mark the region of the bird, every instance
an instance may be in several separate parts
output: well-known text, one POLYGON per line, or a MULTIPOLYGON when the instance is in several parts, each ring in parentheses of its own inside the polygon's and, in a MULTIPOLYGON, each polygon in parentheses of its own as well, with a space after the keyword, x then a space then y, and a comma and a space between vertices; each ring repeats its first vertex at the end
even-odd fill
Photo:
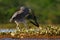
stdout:
POLYGON ((39 27, 39 25, 37 21, 37 19, 35 15, 33 10, 27 7, 23 6, 22 7, 21 5, 20 10, 16 11, 12 16, 9 21, 12 22, 13 20, 16 24, 17 25, 16 28, 19 29, 19 23, 23 23, 27 28, 27 23, 26 19, 28 19, 30 22, 31 23, 36 26, 39 27), (33 21, 32 22, 32 20, 33 20, 33 21), (33 22, 34 21, 36 22, 33 22))

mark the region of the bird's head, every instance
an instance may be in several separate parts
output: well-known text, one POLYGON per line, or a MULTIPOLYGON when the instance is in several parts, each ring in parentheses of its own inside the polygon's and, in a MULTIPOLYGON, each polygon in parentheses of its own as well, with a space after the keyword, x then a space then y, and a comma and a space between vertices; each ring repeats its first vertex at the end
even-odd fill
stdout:
POLYGON ((19 10, 24 10, 26 8, 23 6, 19 8, 21 9, 19 10))

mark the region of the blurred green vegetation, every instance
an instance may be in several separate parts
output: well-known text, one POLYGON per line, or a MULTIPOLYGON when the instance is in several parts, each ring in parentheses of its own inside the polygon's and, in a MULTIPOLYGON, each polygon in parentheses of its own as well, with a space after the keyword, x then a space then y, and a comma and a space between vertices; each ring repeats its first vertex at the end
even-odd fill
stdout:
POLYGON ((37 17, 39 23, 43 23, 48 24, 48 23, 55 24, 60 24, 60 0, 0 0, 0 23, 8 23, 9 21, 9 20, 13 14, 13 13, 17 11, 21 5, 25 5, 28 6, 28 7, 33 9, 34 10, 37 17))

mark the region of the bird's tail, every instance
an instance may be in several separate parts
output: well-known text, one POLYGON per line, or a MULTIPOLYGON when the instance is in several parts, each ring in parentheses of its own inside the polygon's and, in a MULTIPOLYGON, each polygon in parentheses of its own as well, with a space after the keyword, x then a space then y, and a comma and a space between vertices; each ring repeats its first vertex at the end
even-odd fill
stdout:
POLYGON ((31 21, 29 22, 38 27, 39 27, 39 25, 36 21, 35 23, 31 21))

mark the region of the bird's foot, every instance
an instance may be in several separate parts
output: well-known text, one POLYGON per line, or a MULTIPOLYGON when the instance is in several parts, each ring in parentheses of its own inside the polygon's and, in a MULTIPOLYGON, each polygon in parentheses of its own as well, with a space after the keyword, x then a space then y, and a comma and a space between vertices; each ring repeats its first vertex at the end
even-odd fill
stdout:
POLYGON ((19 31, 20 31, 20 28, 18 27, 15 28, 19 31))

